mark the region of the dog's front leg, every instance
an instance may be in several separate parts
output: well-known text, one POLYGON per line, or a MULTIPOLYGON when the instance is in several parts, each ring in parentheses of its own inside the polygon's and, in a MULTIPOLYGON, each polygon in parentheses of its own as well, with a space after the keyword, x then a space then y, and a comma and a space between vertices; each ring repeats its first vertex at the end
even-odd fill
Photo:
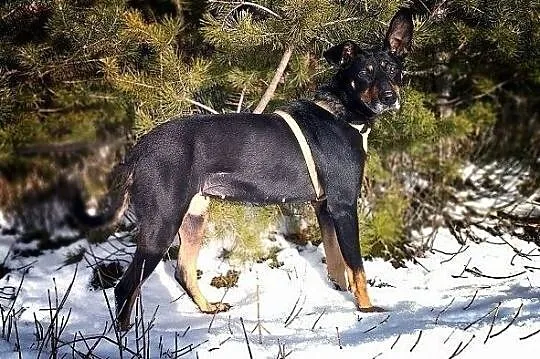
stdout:
POLYGON ((356 202, 352 203, 346 203, 342 201, 329 201, 328 206, 329 213, 334 222, 338 243, 345 262, 350 289, 354 296, 357 302, 358 310, 366 312, 379 311, 383 311, 382 308, 373 306, 369 297, 367 290, 367 282, 362 259, 360 247, 358 221, 356 202))

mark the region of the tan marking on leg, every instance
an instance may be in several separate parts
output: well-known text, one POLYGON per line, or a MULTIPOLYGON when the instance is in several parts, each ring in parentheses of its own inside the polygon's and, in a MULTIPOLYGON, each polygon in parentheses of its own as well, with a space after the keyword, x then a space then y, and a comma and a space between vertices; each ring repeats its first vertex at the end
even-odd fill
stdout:
MULTIPOLYGON (((200 248, 203 239, 204 229, 207 219, 206 210, 209 206, 203 207, 199 204, 204 204, 204 201, 210 201, 205 197, 198 195, 190 202, 197 204, 192 208, 200 211, 193 211, 201 214, 193 216, 192 212, 188 212, 185 216, 179 231, 181 244, 179 250, 177 264, 177 271, 175 275, 176 279, 196 305, 197 305, 201 312, 208 313, 212 313, 229 310, 230 305, 223 303, 209 303, 201 291, 198 285, 197 274, 197 261, 200 248)), ((189 208, 192 210, 191 203, 189 208)))
POLYGON ((347 274, 351 290, 357 302, 359 309, 365 309, 372 308, 373 306, 367 292, 367 281, 364 269, 359 269, 353 270, 347 266, 347 274))
POLYGON ((333 283, 341 290, 347 290, 347 284, 345 276, 345 265, 337 240, 336 234, 333 226, 321 226, 321 230, 324 250, 325 251, 328 276, 333 283))
POLYGON ((187 213, 192 215, 195 216, 202 216, 206 214, 208 208, 210 203, 210 199, 206 196, 201 195, 203 194, 197 193, 192 199, 189 206, 187 213))

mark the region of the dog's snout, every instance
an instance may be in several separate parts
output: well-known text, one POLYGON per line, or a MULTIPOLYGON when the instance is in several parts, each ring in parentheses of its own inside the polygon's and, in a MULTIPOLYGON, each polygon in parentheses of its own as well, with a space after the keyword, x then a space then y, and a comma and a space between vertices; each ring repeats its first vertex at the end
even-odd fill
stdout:
POLYGON ((387 91, 382 92, 380 96, 379 97, 381 102, 386 105, 390 105, 394 104, 397 98, 396 94, 392 91, 391 90, 387 90, 387 91))

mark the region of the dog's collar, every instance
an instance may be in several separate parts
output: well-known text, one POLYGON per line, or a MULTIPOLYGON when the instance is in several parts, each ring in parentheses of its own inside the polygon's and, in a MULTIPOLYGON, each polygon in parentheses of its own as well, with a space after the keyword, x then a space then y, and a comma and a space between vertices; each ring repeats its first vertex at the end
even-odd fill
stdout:
MULTIPOLYGON (((371 133, 371 128, 372 127, 367 124, 355 124, 349 123, 350 126, 354 128, 359 132, 362 137, 362 146, 365 152, 367 153, 368 147, 368 138, 370 131, 371 133)), ((335 117, 337 117, 337 115, 333 110, 325 101, 318 100, 313 103, 330 113, 335 117)))

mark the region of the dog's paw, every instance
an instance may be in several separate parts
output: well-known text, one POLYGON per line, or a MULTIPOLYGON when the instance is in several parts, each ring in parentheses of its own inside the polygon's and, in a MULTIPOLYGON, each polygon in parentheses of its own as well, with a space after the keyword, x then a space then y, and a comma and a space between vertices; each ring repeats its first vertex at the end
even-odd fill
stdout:
POLYGON ((217 302, 215 303, 208 303, 207 307, 203 310, 200 310, 204 313, 212 314, 222 312, 228 311, 231 307, 231 305, 227 303, 217 302))
POLYGON ((363 313, 376 313, 385 312, 389 311, 381 307, 375 306, 372 306, 368 307, 358 307, 357 310, 363 313))

